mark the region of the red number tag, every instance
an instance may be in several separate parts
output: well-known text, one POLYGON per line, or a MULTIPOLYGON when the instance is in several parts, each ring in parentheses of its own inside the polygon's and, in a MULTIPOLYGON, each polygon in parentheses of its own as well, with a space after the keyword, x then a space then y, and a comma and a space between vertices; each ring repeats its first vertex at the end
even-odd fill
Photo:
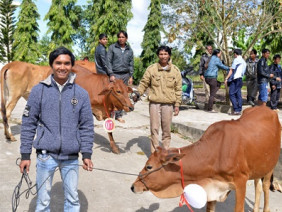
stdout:
POLYGON ((107 118, 104 122, 103 126, 106 132, 112 132, 115 128, 115 124, 114 119, 110 118, 107 118))

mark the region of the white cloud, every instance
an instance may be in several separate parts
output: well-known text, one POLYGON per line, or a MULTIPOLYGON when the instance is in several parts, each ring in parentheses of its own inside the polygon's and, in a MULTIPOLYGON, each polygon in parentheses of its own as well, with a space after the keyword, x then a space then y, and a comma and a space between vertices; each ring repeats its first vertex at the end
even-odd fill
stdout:
POLYGON ((13 3, 11 4, 18 6, 20 6, 21 2, 19 1, 13 1, 13 3))
POLYGON ((147 21, 148 13, 149 15, 148 7, 150 3, 150 0, 133 0, 132 3, 133 7, 132 8, 133 18, 128 24, 127 29, 129 38, 128 40, 134 52, 135 57, 140 55, 142 51, 141 44, 143 40, 143 36, 144 32, 142 32, 143 29, 147 21))

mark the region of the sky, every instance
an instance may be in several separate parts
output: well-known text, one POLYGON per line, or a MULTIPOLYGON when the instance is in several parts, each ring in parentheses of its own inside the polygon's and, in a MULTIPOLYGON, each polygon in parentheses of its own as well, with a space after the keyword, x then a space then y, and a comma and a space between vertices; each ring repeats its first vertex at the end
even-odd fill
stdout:
MULTIPOLYGON (((139 56, 142 52, 141 43, 143 39, 143 36, 144 32, 142 32, 143 29, 147 21, 147 17, 149 13, 148 9, 149 3, 150 5, 150 0, 132 0, 132 9, 133 17, 128 24, 127 29, 128 37, 128 41, 132 48, 135 56, 139 56)), ((44 18, 47 13, 48 12, 51 5, 52 0, 35 0, 40 16, 40 20, 38 22, 40 30, 40 37, 41 37, 46 33, 47 29, 47 21, 43 21, 44 18)), ((77 0, 77 4, 79 5, 83 5, 87 3, 87 0, 77 0)), ((14 3, 18 5, 23 1, 20 0, 15 0, 14 3)), ((16 15, 18 14, 17 12, 16 15)))

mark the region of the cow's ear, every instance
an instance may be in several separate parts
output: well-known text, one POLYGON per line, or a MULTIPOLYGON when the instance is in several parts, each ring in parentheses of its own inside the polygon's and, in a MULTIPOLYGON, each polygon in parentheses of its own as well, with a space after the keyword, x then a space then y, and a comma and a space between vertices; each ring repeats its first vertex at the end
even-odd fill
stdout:
POLYGON ((127 88, 127 92, 130 93, 134 92, 133 91, 132 88, 128 86, 127 88))
POLYGON ((162 164, 165 165, 169 164, 170 163, 174 163, 178 161, 186 155, 184 154, 178 154, 174 153, 172 154, 168 154, 165 158, 162 164))
POLYGON ((109 83, 98 95, 104 95, 108 93, 109 91, 113 89, 113 83, 109 83))

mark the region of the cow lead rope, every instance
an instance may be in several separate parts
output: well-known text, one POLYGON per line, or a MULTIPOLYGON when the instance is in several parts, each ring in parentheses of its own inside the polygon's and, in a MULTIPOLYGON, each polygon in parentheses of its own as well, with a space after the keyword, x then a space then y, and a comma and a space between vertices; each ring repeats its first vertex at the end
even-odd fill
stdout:
MULTIPOLYGON (((185 203, 191 212, 193 212, 193 211, 190 205, 186 199, 184 195, 184 191, 181 195, 179 203, 179 207, 182 207, 184 204, 185 203)), ((183 189, 184 189, 185 185, 184 186, 184 181, 183 166, 182 161, 180 158, 179 162, 181 170, 181 181, 183 189)), ((179 154, 181 154, 180 148, 179 150, 178 148, 179 154)))

